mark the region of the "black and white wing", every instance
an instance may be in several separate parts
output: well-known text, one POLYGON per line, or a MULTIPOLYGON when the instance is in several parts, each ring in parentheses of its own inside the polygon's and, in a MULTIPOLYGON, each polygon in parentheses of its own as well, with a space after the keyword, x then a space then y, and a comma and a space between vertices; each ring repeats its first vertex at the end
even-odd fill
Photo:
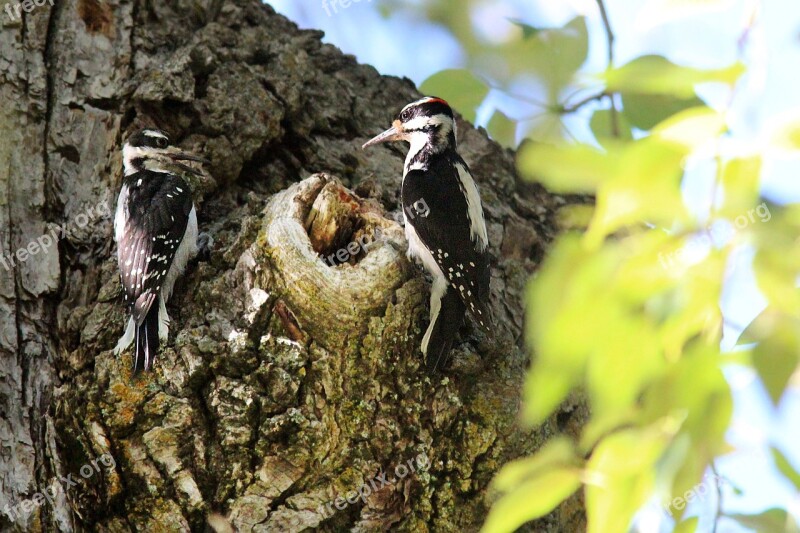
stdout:
POLYGON ((137 326, 142 324, 157 298, 162 285, 185 233, 193 205, 191 191, 183 179, 173 174, 146 170, 124 177, 128 195, 125 199, 123 227, 119 233, 118 248, 119 266, 125 301, 137 326))
POLYGON ((411 170, 404 176, 402 194, 407 220, 413 227, 419 239, 430 254, 451 288, 457 293, 480 327, 491 335, 491 317, 488 306, 490 274, 489 257, 486 251, 486 232, 480 200, 466 164, 459 158, 453 161, 441 159, 426 170, 411 170))

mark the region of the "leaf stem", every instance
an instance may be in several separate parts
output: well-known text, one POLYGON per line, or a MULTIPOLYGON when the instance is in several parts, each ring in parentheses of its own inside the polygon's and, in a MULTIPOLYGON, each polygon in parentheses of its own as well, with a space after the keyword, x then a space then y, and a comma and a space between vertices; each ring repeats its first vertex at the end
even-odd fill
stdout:
POLYGON ((570 114, 575 112, 587 104, 604 98, 611 95, 605 91, 586 97, 580 100, 574 104, 566 106, 562 106, 557 110, 561 114, 570 114))
POLYGON ((720 479, 721 479, 717 470, 715 462, 712 460, 710 464, 710 468, 714 476, 714 480, 717 496, 716 509, 711 533, 717 533, 717 529, 718 523, 722 513, 722 491, 720 479))
MULTIPOLYGON (((614 45, 615 37, 613 32, 611 26, 607 11, 603 0, 596 0, 601 16, 606 35, 608 47, 608 68, 611 69, 614 65, 614 45)), ((613 94, 609 94, 611 102, 611 124, 613 137, 619 137, 619 131, 618 112, 615 99, 613 94)))

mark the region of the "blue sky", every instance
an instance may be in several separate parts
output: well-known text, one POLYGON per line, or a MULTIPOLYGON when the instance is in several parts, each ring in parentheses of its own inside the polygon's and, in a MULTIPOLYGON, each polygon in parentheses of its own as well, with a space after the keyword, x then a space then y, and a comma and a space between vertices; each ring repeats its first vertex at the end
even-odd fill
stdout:
MULTIPOLYGON (((800 0, 702 0, 709 10, 695 16, 675 16, 675 5, 689 5, 700 0, 607 0, 606 4, 616 36, 617 65, 648 52, 662 54, 679 64, 704 68, 727 66, 741 58, 747 63, 748 72, 738 88, 730 110, 733 133, 730 149, 736 151, 759 145, 774 123, 783 117, 788 109, 800 110, 800 0), (737 44, 744 25, 755 9, 758 22, 751 30, 743 57, 737 44)), ((325 30, 326 40, 384 73, 407 77, 418 83, 442 69, 463 67, 466 61, 458 43, 448 31, 406 11, 384 18, 379 11, 381 0, 356 0, 348 7, 325 11, 321 0, 273 0, 267 2, 303 27, 325 30)), ((773 506, 788 508, 800 519, 800 496, 774 469, 768 447, 775 444, 790 458, 796 469, 800 469, 800 393, 797 378, 777 410, 773 408, 752 370, 733 366, 725 371, 735 392, 735 416, 728 438, 737 451, 718 460, 719 473, 744 492, 737 496, 730 486, 723 488, 724 510, 731 512, 754 513, 773 506)), ((580 13, 588 17, 590 30, 590 55, 583 70, 591 73, 605 69, 606 45, 595 0, 487 0, 472 12, 473 24, 486 39, 503 40, 513 28, 507 19, 520 19, 537 27, 561 25, 580 13)), ((729 324, 746 325, 765 305, 750 272, 750 256, 745 248, 731 267, 721 304, 729 324)), ((800 202, 800 160, 776 155, 768 160, 762 179, 762 194, 775 203, 800 202)), ((701 165, 689 175, 684 193, 687 203, 699 214, 710 205, 710 175, 701 165)), ((670 531, 669 525, 655 505, 641 513, 637 526, 640 531, 670 531)), ((487 120, 496 105, 512 116, 521 116, 530 111, 517 108, 506 99, 494 98, 479 113, 478 122, 487 120)), ((701 519, 699 532, 709 531, 715 503, 711 495, 692 509, 701 519)), ((568 124, 575 135, 584 141, 590 135, 584 124, 592 110, 590 106, 568 124)), ((739 333, 733 325, 726 327, 723 347, 731 350, 739 333)), ((713 105, 723 105, 723 96, 709 88, 700 93, 713 105)), ((728 520, 720 523, 720 533, 747 531, 728 520)))

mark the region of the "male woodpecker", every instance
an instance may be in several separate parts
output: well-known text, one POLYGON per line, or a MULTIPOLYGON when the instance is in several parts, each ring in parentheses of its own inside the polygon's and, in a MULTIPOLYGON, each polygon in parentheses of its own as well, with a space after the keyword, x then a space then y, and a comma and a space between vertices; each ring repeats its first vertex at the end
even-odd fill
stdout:
POLYGON ((135 341, 134 374, 151 368, 159 348, 159 341, 167 341, 169 320, 165 305, 171 296, 176 279, 182 274, 189 260, 198 254, 199 246, 207 246, 210 237, 198 234, 197 216, 189 186, 177 173, 180 169, 200 175, 200 172, 179 161, 208 161, 183 152, 172 146, 166 133, 156 129, 143 129, 130 136, 123 148, 124 179, 118 201, 115 219, 115 238, 118 248, 117 255, 125 303, 130 315, 125 333, 116 346, 115 353, 120 354, 135 341))
POLYGON ((456 151, 456 123, 450 106, 440 98, 428 97, 407 105, 395 119, 391 128, 364 144, 363 148, 389 141, 406 141, 411 145, 405 161, 402 185, 402 200, 409 257, 418 259, 433 278, 430 308, 430 324, 423 338, 421 348, 429 368, 436 369, 443 357, 448 354, 467 309, 483 330, 491 336, 492 321, 488 306, 490 278, 487 231, 479 192, 467 165, 456 151))

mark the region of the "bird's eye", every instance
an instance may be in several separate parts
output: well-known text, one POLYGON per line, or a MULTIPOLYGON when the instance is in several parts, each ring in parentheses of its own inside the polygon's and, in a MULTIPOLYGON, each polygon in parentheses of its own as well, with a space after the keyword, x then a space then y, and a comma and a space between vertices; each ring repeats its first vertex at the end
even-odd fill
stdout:
POLYGON ((158 138, 156 142, 158 147, 161 148, 166 148, 168 145, 168 143, 166 139, 162 138, 158 138))
POLYGON ((410 110, 405 110, 400 114, 400 118, 402 122, 405 122, 409 120, 411 116, 411 114, 410 110))

